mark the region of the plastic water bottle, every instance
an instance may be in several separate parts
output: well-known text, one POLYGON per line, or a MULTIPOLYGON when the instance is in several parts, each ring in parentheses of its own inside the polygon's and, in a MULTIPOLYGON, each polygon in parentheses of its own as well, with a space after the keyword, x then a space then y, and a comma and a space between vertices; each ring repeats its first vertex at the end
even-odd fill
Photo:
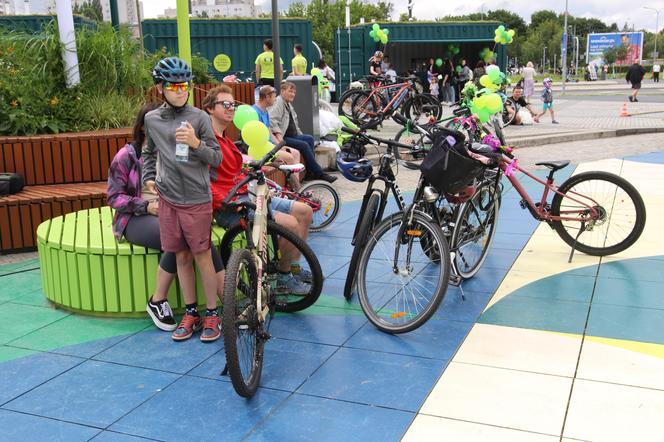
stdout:
MULTIPOLYGON (((185 143, 181 143, 177 142, 176 145, 175 155, 176 161, 181 162, 187 162, 189 153, 189 146, 185 143)), ((179 128, 187 128, 189 124, 185 121, 181 121, 179 128)))

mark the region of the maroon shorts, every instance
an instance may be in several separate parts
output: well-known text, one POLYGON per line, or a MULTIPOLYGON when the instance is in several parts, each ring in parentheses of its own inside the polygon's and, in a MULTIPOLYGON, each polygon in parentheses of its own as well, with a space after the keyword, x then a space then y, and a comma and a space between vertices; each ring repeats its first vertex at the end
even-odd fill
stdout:
POLYGON ((175 253, 186 249, 196 254, 210 249, 211 243, 212 202, 194 205, 180 205, 167 202, 163 197, 159 199, 159 222, 162 251, 175 253))

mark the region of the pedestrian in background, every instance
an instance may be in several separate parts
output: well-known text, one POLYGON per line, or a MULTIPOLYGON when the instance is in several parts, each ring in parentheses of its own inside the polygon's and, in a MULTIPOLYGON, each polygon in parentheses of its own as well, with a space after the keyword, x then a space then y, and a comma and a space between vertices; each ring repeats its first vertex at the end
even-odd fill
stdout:
POLYGON ((659 76, 661 68, 660 64, 659 64, 656 62, 655 62, 652 69, 652 77, 654 82, 659 82, 659 76))
POLYGON ((534 85, 535 81, 534 79, 536 74, 533 63, 530 60, 522 70, 523 82, 524 94, 526 101, 530 101, 531 98, 534 94, 534 85))
POLYGON ((553 107, 553 103, 552 82, 551 78, 546 77, 543 81, 544 88, 542 92, 541 97, 543 101, 543 111, 533 119, 536 121, 545 114, 548 109, 551 116, 553 124, 558 124, 558 120, 556 122, 553 107))
POLYGON ((291 63, 292 67, 292 71, 291 75, 298 76, 302 76, 307 74, 307 62, 306 58, 302 54, 302 49, 303 49, 301 44, 296 44, 293 50, 294 54, 294 58, 293 58, 291 63))
POLYGON ((642 80, 645 75, 645 69, 639 64, 639 60, 637 58, 627 72, 626 77, 626 81, 631 83, 631 95, 628 96, 630 102, 638 102, 637 96, 640 89, 642 80))
MULTIPOLYGON (((274 63, 273 43, 271 39, 265 39, 263 43, 263 52, 257 56, 255 61, 256 75, 256 80, 259 85, 268 85, 275 86, 274 63)), ((283 62, 280 57, 281 73, 280 78, 283 78, 283 62)))

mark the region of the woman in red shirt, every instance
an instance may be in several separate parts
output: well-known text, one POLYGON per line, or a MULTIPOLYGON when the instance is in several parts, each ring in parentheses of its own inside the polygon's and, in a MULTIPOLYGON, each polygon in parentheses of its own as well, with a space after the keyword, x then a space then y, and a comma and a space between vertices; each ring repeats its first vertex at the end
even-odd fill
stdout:
MULTIPOLYGON (((235 103, 231 88, 225 84, 210 90, 202 103, 202 107, 207 111, 211 118, 213 128, 221 149, 223 160, 216 170, 211 173, 211 185, 215 215, 215 219, 220 226, 227 227, 237 222, 237 214, 223 211, 221 205, 223 200, 234 185, 243 178, 242 169, 243 158, 241 152, 224 132, 232 122, 235 112, 235 103)), ((286 199, 273 197, 270 202, 276 222, 294 232, 301 238, 306 241, 313 213, 312 209, 306 204, 286 199)), ((308 293, 309 289, 305 283, 310 281, 311 275, 303 269, 299 269, 299 252, 288 242, 282 242, 283 258, 279 268, 280 276, 278 284, 287 286, 292 293, 308 293)), ((248 194, 245 187, 240 190, 239 194, 248 194)))

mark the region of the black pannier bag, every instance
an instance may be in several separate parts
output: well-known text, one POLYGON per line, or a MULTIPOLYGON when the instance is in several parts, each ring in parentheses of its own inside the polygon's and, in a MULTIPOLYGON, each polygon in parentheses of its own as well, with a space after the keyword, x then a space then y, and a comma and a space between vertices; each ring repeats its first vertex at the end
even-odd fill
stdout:
POLYGON ((482 163, 470 157, 465 146, 465 137, 461 132, 444 128, 439 128, 434 136, 432 148, 422 162, 420 167, 422 173, 429 183, 442 193, 453 195, 459 192, 483 172, 484 168, 482 163))
POLYGON ((13 194, 20 192, 23 188, 25 183, 23 176, 16 173, 0 173, 0 196, 3 196, 13 194))

